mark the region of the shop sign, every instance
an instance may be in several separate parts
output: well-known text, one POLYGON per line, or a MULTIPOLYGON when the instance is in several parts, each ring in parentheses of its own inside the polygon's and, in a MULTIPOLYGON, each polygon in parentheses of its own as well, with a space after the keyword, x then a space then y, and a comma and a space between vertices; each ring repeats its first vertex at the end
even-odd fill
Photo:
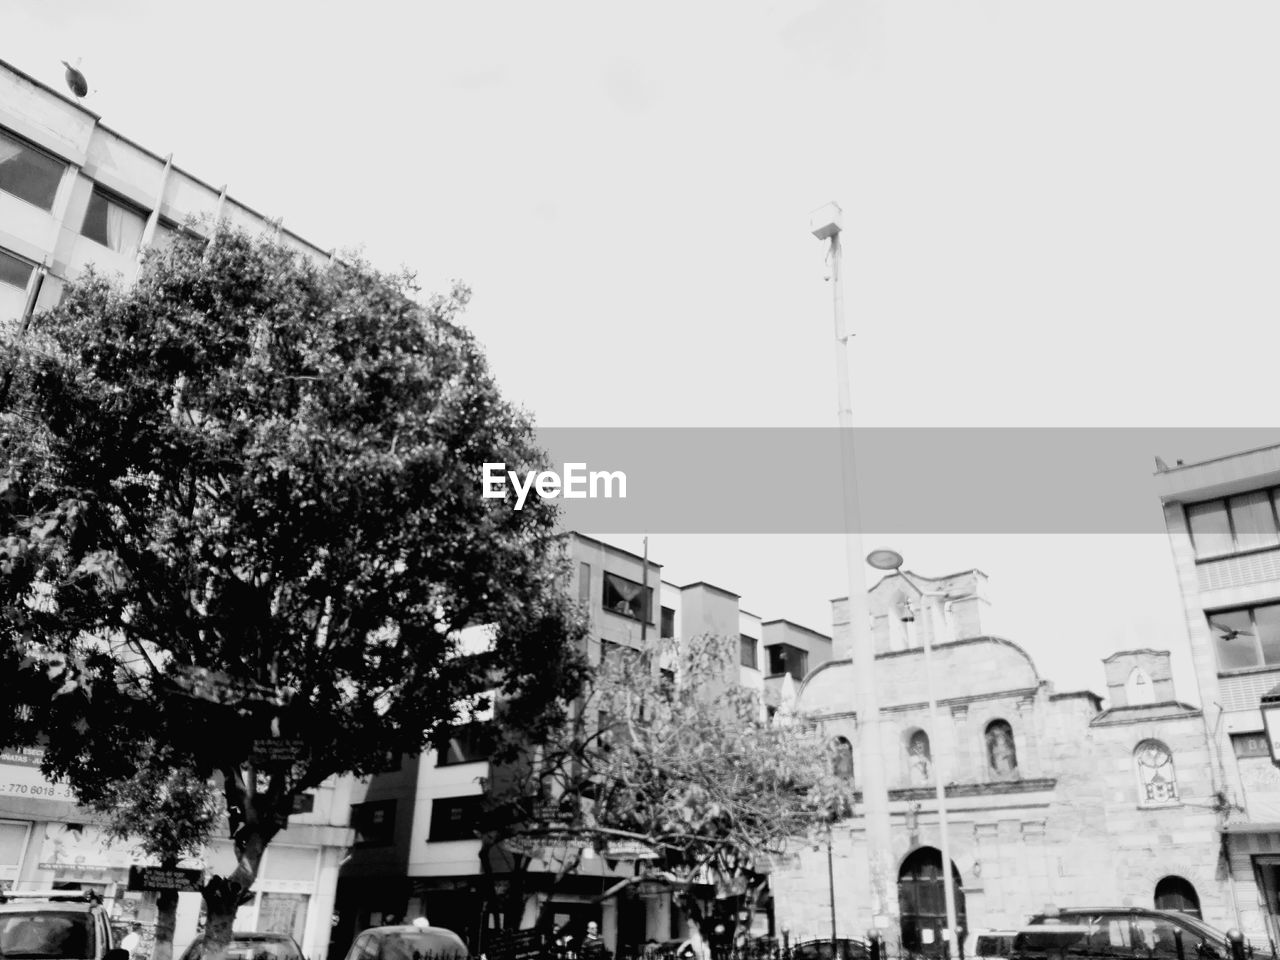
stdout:
POLYGON ((40 767, 44 754, 42 748, 10 748, 0 753, 0 796, 75 802, 74 796, 67 784, 51 782, 42 775, 40 767))
POLYGON ((203 888, 203 875, 201 871, 192 869, 134 866, 130 866, 129 871, 128 889, 132 891, 161 891, 200 892, 203 888))

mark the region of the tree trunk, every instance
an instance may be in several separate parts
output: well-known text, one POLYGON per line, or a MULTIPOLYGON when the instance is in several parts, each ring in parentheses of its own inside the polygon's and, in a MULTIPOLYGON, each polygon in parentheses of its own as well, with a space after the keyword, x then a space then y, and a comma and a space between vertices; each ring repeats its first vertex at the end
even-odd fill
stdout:
MULTIPOLYGON (((179 895, 177 890, 164 890, 159 893, 157 900, 157 916, 155 932, 155 943, 151 960, 173 960, 173 944, 179 895)), ((176 867, 176 860, 172 863, 166 862, 162 865, 171 870, 176 867)))
POLYGON ((252 889, 268 840, 261 830, 251 827, 243 830, 236 840, 238 857, 236 867, 227 877, 212 877, 206 885, 203 892, 207 916, 204 938, 203 960, 225 960, 237 910, 242 905, 251 901, 253 897, 252 889))

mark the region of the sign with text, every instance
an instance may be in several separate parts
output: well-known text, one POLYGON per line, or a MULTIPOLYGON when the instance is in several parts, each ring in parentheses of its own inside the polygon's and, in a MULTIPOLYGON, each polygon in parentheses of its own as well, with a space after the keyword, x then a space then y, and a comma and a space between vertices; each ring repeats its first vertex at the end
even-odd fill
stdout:
POLYGON ((268 766, 289 766, 304 758, 308 753, 305 741, 298 739, 270 738, 260 738, 253 741, 252 757, 253 763, 268 766))
POLYGON ((498 933, 491 938, 486 951, 486 955, 497 960, 535 960, 543 955, 544 944, 543 933, 538 929, 527 929, 498 933))
POLYGON ((65 784, 51 782, 42 775, 40 768, 44 753, 40 747, 30 748, 9 748, 0 753, 0 796, 74 802, 74 795, 65 784))
POLYGON ((200 892, 203 887, 203 875, 201 871, 192 869, 132 866, 129 870, 128 889, 132 891, 159 891, 200 892))

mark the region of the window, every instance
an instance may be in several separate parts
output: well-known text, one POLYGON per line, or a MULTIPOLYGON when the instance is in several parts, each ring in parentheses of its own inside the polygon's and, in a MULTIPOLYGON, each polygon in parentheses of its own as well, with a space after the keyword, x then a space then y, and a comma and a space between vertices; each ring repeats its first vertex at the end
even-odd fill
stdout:
POLYGON ((1193 885, 1181 876, 1171 875, 1163 878, 1156 884, 1154 904, 1156 909, 1178 911, 1202 920, 1198 895, 1193 885))
POLYGON ((758 662, 757 649, 758 643, 757 639, 744 635, 740 635, 740 665, 754 669, 758 669, 758 662))
POLYGON ((1270 758, 1270 753, 1266 736, 1262 733, 1246 733, 1244 734, 1231 734, 1231 740, 1235 754, 1239 758, 1253 758, 1257 757, 1270 758))
MULTIPOLYGON (((305 924, 309 897, 305 894, 270 892, 263 892, 260 897, 256 931, 286 934, 301 942, 305 935, 305 924)), ((273 944, 269 942, 254 943, 254 957, 259 959, 265 951, 268 958, 287 959, 293 951, 282 944, 273 944)))
POLYGON ((0 249, 0 282, 20 288, 25 291, 35 265, 0 249))
POLYGON ((1155 740, 1145 740, 1138 745, 1134 754, 1140 786, 1139 800, 1142 805, 1157 805, 1177 803, 1178 799, 1176 780, 1172 755, 1165 744, 1155 740))
POLYGON ((1276 489, 1254 491, 1228 498, 1187 505, 1186 514, 1197 559, 1207 559, 1280 545, 1280 527, 1275 510, 1276 489))
POLYGON ((675 627, 674 625, 675 613, 674 609, 663 606, 661 609, 661 622, 660 637, 664 639, 675 637, 675 627))
POLYGON ((389 846, 393 841, 396 802, 392 800, 352 805, 350 825, 356 833, 355 842, 356 846, 389 846))
POLYGON ((851 742, 843 736, 835 737, 831 744, 833 771, 835 777, 842 780, 852 781, 854 776, 853 757, 853 750, 851 742))
POLYGON ((647 616, 651 622, 653 588, 648 588, 644 599, 648 602, 642 601, 641 595, 645 588, 640 584, 615 574, 605 573, 604 577, 602 601, 604 609, 616 614, 636 619, 647 616))
POLYGON ((27 288, 34 266, 29 262, 0 250, 0 322, 14 320, 21 317, 25 311, 27 299, 27 288))
POLYGON ((307 814, 314 811, 315 797, 314 791, 307 791, 294 796, 293 801, 292 814, 307 814))
POLYGON ((433 799, 430 828, 428 842, 437 842, 474 839, 484 798, 478 795, 462 797, 440 798, 433 799))
POLYGON ((624 671, 631 671, 636 669, 640 661, 641 655, 640 651, 628 646, 602 639, 601 644, 601 655, 600 666, 602 670, 608 669, 624 671))
POLYGON ((796 681, 802 681, 807 673, 807 652, 799 648, 784 644, 775 644, 766 648, 768 656, 769 676, 791 675, 796 681))
POLYGON ((1219 669, 1225 671, 1280 664, 1280 602, 1248 608, 1205 613, 1214 644, 1219 669))
POLYGON ((1018 768, 1015 743, 1011 725, 1005 720, 994 720, 986 726, 985 741, 990 775, 997 779, 1015 779, 1018 775, 1018 768))
POLYGON ((492 724, 481 722, 456 725, 439 738, 435 747, 437 755, 437 766, 444 766, 488 760, 494 748, 495 732, 492 724))
POLYGON ((66 168, 65 164, 8 134, 0 131, 0 189, 47 211, 52 209, 57 189, 66 168))
POLYGON ((82 235, 119 253, 134 256, 139 250, 146 221, 145 215, 107 195, 95 186, 86 212, 81 231, 82 235))
POLYGON ((579 580, 578 584, 579 598, 579 602, 585 606, 590 604, 590 589, 591 565, 585 562, 580 562, 579 567, 579 580))

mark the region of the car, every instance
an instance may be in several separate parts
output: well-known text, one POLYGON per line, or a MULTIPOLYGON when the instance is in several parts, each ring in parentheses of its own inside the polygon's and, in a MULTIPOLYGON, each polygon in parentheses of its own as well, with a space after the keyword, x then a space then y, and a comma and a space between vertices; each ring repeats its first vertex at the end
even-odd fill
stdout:
MULTIPOLYGON (((1179 937, 1183 957, 1207 960, 1231 960, 1231 947, 1226 934, 1190 915, 1181 912, 1132 907, 1073 907, 1054 910, 1034 916, 1013 941, 1012 958, 1024 960, 1067 954, 1082 956, 1141 956, 1151 958, 1177 958, 1179 937)), ((1246 953, 1256 953, 1252 945, 1246 945, 1246 953)))
MULTIPOLYGON (((301 948, 291 935, 281 933, 246 931, 233 931, 226 953, 227 960, 305 960, 301 948)), ((203 953, 206 937, 198 937, 184 952, 180 960, 199 960, 203 953)))
POLYGON ((969 960, 1002 960, 1011 956, 1013 941, 1017 934, 1018 930, 977 930, 970 933, 965 944, 964 955, 969 960))
POLYGON ((129 960, 131 954, 115 945, 107 913, 98 894, 87 891, 49 891, 0 891, 0 956, 8 960, 129 960))
POLYGON ((834 940, 828 938, 802 941, 791 946, 790 957, 794 960, 854 960, 866 960, 870 955, 869 947, 864 941, 841 938, 834 940))
POLYGON ((373 927, 358 934, 346 956, 346 960, 444 960, 449 957, 464 960, 470 955, 467 946, 458 934, 446 928, 416 922, 411 924, 373 927))

